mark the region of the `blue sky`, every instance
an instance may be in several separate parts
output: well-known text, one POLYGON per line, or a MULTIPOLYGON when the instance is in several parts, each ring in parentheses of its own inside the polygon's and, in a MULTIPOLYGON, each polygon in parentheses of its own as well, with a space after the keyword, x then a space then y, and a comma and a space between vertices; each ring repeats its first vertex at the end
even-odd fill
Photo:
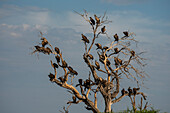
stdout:
MULTIPOLYGON (((112 22, 111 24, 107 25, 107 32, 111 35, 115 33, 122 33, 125 29, 136 33, 136 39, 140 41, 139 45, 141 50, 146 51, 145 57, 148 58, 148 64, 145 69, 149 76, 145 82, 146 89, 144 86, 142 89, 148 96, 149 102, 155 108, 164 111, 169 111, 170 92, 169 88, 170 74, 170 29, 170 7, 169 9, 170 1, 168 0, 92 0, 47 0, 1 0, 0 4, 0 66, 0 91, 1 89, 0 98, 0 112, 3 113, 48 113, 46 112, 55 113, 60 111, 66 104, 67 100, 71 99, 71 95, 68 96, 67 91, 49 82, 47 75, 52 71, 49 60, 54 58, 40 54, 39 59, 34 55, 29 55, 32 52, 31 47, 39 43, 38 31, 42 31, 47 37, 52 44, 62 48, 65 59, 74 67, 79 71, 80 75, 84 77, 88 72, 83 69, 87 67, 83 62, 82 57, 84 49, 81 40, 81 33, 91 33, 88 24, 78 15, 74 13, 74 10, 82 13, 84 8, 89 12, 89 16, 95 13, 98 15, 102 15, 107 10, 107 15, 112 22)), ((125 109, 130 104, 128 98, 127 98, 112 106, 114 110, 118 110, 125 109)), ((80 103, 80 106, 76 105, 71 106, 70 109, 71 113, 79 113, 80 110, 85 113, 84 105, 80 103)), ((99 108, 102 109, 102 104, 99 104, 99 108)), ((101 103, 104 101, 100 99, 101 103)))

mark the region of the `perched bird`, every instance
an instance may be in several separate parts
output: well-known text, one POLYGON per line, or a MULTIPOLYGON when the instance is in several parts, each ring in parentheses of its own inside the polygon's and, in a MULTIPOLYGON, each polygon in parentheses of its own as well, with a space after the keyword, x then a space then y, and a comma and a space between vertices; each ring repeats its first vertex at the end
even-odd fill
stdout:
POLYGON ((126 31, 125 31, 122 33, 126 36, 124 37, 129 37, 129 33, 126 31))
POLYGON ((138 90, 141 88, 133 88, 133 94, 136 95, 138 90))
POLYGON ((53 62, 54 68, 58 68, 58 66, 55 62, 54 64, 53 62))
POLYGON ((132 89, 129 87, 128 89, 129 95, 130 97, 132 93, 132 89))
POLYGON ((106 63, 106 65, 109 66, 111 64, 109 60, 107 58, 106 63))
POLYGON ((39 50, 41 47, 37 45, 38 46, 33 46, 37 49, 35 50, 39 50))
POLYGON ((43 47, 41 47, 37 45, 38 46, 33 46, 37 49, 32 53, 39 52, 43 52, 45 55, 45 50, 44 52, 45 48, 43 47))
POLYGON ((67 67, 67 64, 65 60, 63 60, 62 63, 62 67, 65 68, 67 67))
POLYGON ((105 57, 103 56, 105 55, 101 55, 97 52, 99 56, 99 61, 104 64, 105 57))
POLYGON ((68 68, 68 70, 72 73, 70 74, 77 75, 79 74, 74 70, 73 69, 70 65, 68 68))
POLYGON ((89 54, 87 56, 91 59, 93 60, 94 59, 93 55, 89 54))
POLYGON ((131 52, 130 50, 131 56, 135 56, 135 51, 132 50, 131 52))
POLYGON ((89 43, 90 42, 85 35, 81 34, 82 35, 82 39, 85 43, 89 43))
POLYGON ((86 79, 86 82, 85 80, 83 85, 85 86, 84 90, 86 91, 86 87, 88 90, 90 87, 90 80, 88 79, 86 79))
POLYGON ((60 82, 64 83, 62 82, 64 82, 64 78, 62 77, 57 78, 61 81, 60 82))
POLYGON ((122 97, 125 93, 125 90, 124 87, 121 91, 122 97))
POLYGON ((80 85, 81 87, 83 84, 83 80, 82 79, 78 79, 79 84, 76 85, 76 87, 80 85))
POLYGON ((103 50, 106 50, 110 47, 105 46, 104 45, 103 50))
POLYGON ((53 67, 54 68, 58 68, 58 65, 57 64, 52 62, 52 60, 50 60, 52 68, 53 67))
POLYGON ((78 75, 78 72, 74 70, 73 71, 72 73, 75 75, 78 75))
POLYGON ((119 39, 119 38, 117 34, 115 34, 114 37, 115 41, 117 41, 118 43, 119 39))
POLYGON ((49 47, 45 48, 44 49, 44 53, 46 54, 47 52, 48 55, 53 52, 52 51, 49 47))
POLYGON ((99 43, 94 44, 97 46, 97 49, 95 50, 100 49, 102 50, 102 45, 99 43))
POLYGON ((84 80, 80 79, 78 81, 80 85, 83 85, 83 81, 84 80))
POLYGON ((119 53, 119 49, 118 48, 114 48, 114 50, 116 54, 119 53))
POLYGON ((55 50, 58 55, 60 52, 59 48, 57 47, 55 47, 55 50))
POLYGON ((101 84, 102 82, 103 87, 106 87, 108 84, 107 80, 102 79, 101 84))
POLYGON ((96 70, 100 69, 100 64, 95 60, 96 69, 98 69, 96 70))
POLYGON ((58 63, 60 62, 60 56, 58 55, 56 56, 55 57, 58 63))
POLYGON ((106 30, 105 26, 104 26, 101 28, 101 32, 104 33, 106 30))
POLYGON ((55 77, 55 75, 51 73, 47 76, 51 79, 49 80, 52 81, 55 77))
POLYGON ((90 21, 92 25, 95 25, 95 22, 93 18, 91 17, 90 16, 90 21))
POLYGON ((121 66, 123 64, 121 59, 118 58, 118 61, 121 66))
POLYGON ((100 20, 95 14, 94 16, 97 24, 100 24, 100 20))
POLYGON ((122 65, 122 60, 116 57, 114 57, 115 65, 122 65))
POLYGON ((46 43, 47 45, 48 43, 47 39, 43 37, 42 39, 41 37, 42 43, 41 42, 43 48, 44 46, 45 48, 46 43))
POLYGON ((68 69, 71 73, 73 70, 74 69, 70 66, 69 65, 68 69))

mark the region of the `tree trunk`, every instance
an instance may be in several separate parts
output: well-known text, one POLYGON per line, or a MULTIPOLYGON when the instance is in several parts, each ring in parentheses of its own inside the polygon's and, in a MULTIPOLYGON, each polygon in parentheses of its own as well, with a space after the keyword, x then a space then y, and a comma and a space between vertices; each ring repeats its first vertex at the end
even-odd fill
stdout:
POLYGON ((111 104, 112 100, 111 102, 111 97, 106 97, 105 100, 105 111, 103 112, 108 113, 112 112, 111 111, 111 106, 112 102, 111 104))

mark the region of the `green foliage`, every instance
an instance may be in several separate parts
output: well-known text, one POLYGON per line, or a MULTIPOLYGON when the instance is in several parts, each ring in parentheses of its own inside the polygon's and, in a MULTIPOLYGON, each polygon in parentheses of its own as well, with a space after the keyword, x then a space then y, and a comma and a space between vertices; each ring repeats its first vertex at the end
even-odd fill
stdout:
MULTIPOLYGON (((151 110, 143 110, 141 111, 137 110, 136 113, 159 113, 160 111, 161 110, 156 110, 152 107, 151 106, 151 110)), ((109 112, 112 113, 134 113, 134 111, 129 109, 128 107, 127 110, 125 110, 118 112, 109 112)), ((103 113, 105 112, 100 112, 103 113)))

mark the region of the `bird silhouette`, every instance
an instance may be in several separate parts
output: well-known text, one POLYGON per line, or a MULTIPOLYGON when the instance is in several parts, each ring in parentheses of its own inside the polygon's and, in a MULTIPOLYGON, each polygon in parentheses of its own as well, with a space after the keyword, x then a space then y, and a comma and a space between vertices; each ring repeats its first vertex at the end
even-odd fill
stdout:
POLYGON ((115 34, 114 37, 115 41, 117 41, 118 43, 119 39, 119 38, 117 34, 115 34))
POLYGON ((95 60, 96 69, 100 69, 100 64, 95 60))
POLYGON ((106 29, 104 25, 101 29, 101 32, 104 33, 105 33, 106 29))
POLYGON ((97 49, 95 50, 100 49, 102 50, 102 45, 99 43, 94 44, 97 46, 97 49))
POLYGON ((92 25, 95 25, 95 22, 93 18, 91 17, 90 16, 90 21, 92 25))
POLYGON ((60 52, 59 48, 57 47, 55 47, 55 50, 58 55, 60 52))
POLYGON ((85 35, 81 34, 82 35, 82 39, 85 43, 89 43, 90 42, 85 35))

